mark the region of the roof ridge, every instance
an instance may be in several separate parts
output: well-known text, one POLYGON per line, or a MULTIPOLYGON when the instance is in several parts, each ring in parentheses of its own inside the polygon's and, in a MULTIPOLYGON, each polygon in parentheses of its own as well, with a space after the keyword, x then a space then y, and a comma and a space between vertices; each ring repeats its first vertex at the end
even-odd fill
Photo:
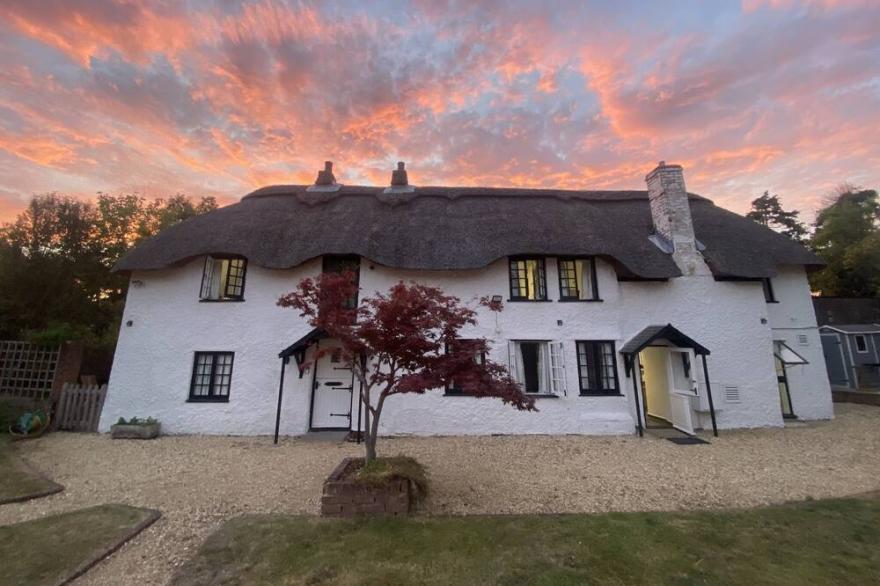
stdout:
MULTIPOLYGON (((383 186, 351 185, 340 185, 336 191, 318 194, 308 191, 309 185, 279 184, 260 188, 242 197, 241 201, 258 198, 292 196, 304 196, 314 203, 321 202, 341 196, 371 195, 387 203, 408 201, 414 197, 443 197, 451 200, 470 197, 531 197, 567 200, 571 199, 597 201, 639 201, 648 199, 648 190, 583 190, 551 188, 499 187, 465 186, 415 186, 412 192, 404 194, 387 194, 383 186)), ((689 199, 711 201, 699 194, 688 192, 689 199)))

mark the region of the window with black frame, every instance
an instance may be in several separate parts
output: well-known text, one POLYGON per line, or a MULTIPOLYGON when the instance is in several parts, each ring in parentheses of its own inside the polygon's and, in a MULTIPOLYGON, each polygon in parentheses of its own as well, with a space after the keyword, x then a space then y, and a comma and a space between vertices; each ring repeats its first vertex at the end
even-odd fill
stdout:
MULTIPOLYGON (((352 255, 328 255, 323 257, 322 262, 322 273, 333 273, 340 274, 346 272, 352 272, 355 277, 355 285, 359 284, 360 257, 352 255)), ((346 300, 345 308, 352 309, 357 307, 359 297, 357 292, 354 296, 346 300)))
POLYGON ((208 256, 205 262, 200 292, 200 299, 204 301, 239 301, 243 300, 247 262, 245 258, 208 256))
POLYGON ((545 259, 538 257, 525 258, 525 257, 510 258, 509 263, 510 285, 510 301, 543 301, 547 299, 545 259))
POLYGON ((598 285, 596 275, 595 258, 589 257, 587 258, 560 258, 557 262, 559 276, 560 296, 560 301, 594 301, 599 300, 598 285))
POLYGON ((189 401, 198 402, 225 402, 229 400, 234 354, 233 352, 195 352, 193 368, 189 397, 189 401))
MULTIPOLYGON (((470 393, 466 392, 457 381, 453 380, 446 388, 446 395, 469 395, 470 393)), ((466 339, 459 339, 454 343, 463 351, 468 351, 468 346, 473 346, 476 342, 476 340, 466 339)), ((477 364, 485 364, 486 358, 486 354, 483 352, 479 352, 475 349, 470 352, 472 352, 474 360, 477 364)))
POLYGON ((578 370, 581 395, 596 395, 619 394, 619 384, 617 372, 616 355, 614 342, 608 341, 577 341, 578 370))

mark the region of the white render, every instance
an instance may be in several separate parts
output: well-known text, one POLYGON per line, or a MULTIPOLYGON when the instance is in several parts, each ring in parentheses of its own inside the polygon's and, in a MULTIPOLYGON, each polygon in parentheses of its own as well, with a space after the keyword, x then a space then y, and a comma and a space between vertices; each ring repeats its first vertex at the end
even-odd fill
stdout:
MULTIPOLYGON (((699 356, 691 355, 691 376, 672 378, 671 371, 687 372, 687 357, 666 347, 652 352, 655 359, 645 361, 646 377, 660 388, 660 375, 668 377, 669 414, 680 430, 711 429, 710 386, 718 429, 783 425, 773 343, 782 340, 808 362, 785 368, 794 415, 803 420, 832 418, 831 392, 804 266, 780 266, 771 284, 778 302, 766 302, 761 281, 717 281, 706 264, 696 240, 681 166, 661 164, 647 176, 650 205, 660 249, 670 251, 683 276, 662 281, 620 281, 612 265, 596 258, 599 301, 559 301, 557 258, 545 257, 547 301, 508 302, 500 315, 476 305, 481 296, 509 297, 509 258, 500 258, 482 269, 451 271, 399 270, 360 258, 361 299, 387 290, 400 281, 434 285, 476 307, 479 325, 461 334, 465 338, 482 337, 492 341, 490 359, 507 365, 509 341, 546 341, 554 365, 551 385, 555 396, 536 398, 538 412, 519 412, 495 399, 447 395, 440 389, 421 395, 395 395, 386 402, 379 427, 382 434, 441 435, 484 434, 632 434, 644 420, 638 369, 629 373, 620 349, 647 327, 670 325, 707 350, 708 378, 699 356), (620 394, 609 396, 582 396, 579 391, 576 341, 614 342, 620 394), (656 371, 663 363, 666 356, 667 372, 656 371)), ((100 428, 105 431, 120 417, 158 417, 165 433, 192 433, 258 435, 274 433, 282 364, 279 353, 313 329, 292 310, 279 308, 275 302, 304 278, 317 276, 323 266, 321 257, 284 271, 248 266, 243 301, 200 302, 204 256, 177 268, 133 272, 100 428), (188 402, 195 351, 235 352, 228 403, 188 402)), ((336 412, 347 402, 336 393, 347 383, 332 380, 339 369, 322 364, 320 384, 334 399, 313 402, 313 371, 300 374, 292 359, 286 369, 280 416, 280 434, 301 435, 318 426, 310 424, 313 404, 323 403, 329 411, 318 415, 322 425, 338 420, 344 429, 358 429, 356 389, 352 394, 350 419, 336 412)), ((667 339, 652 344, 672 346, 667 339)))
MULTIPOLYGON (((804 268, 784 267, 773 281, 778 303, 766 303, 760 282, 717 281, 708 275, 675 278, 665 282, 619 282, 611 265, 597 261, 600 302, 559 302, 555 258, 546 259, 549 302, 508 302, 500 315, 481 310, 478 328, 464 336, 484 336, 495 341, 491 358, 507 364, 507 339, 562 341, 565 353, 567 393, 559 398, 537 399, 539 412, 518 412, 496 400, 444 395, 442 389, 419 396, 395 396, 388 400, 382 419, 382 433, 424 435, 477 434, 633 434, 636 428, 633 380, 625 375, 623 361, 618 354, 618 373, 622 396, 586 397, 578 394, 575 340, 614 340, 617 349, 647 325, 670 323, 711 351, 708 364, 719 429, 782 425, 771 341, 784 340, 810 363, 788 369, 794 413, 803 420, 832 417, 830 390, 804 268), (740 403, 725 403, 723 386, 738 387, 740 403), (798 333, 808 336, 808 346, 798 345, 798 333)), ((319 273, 320 258, 290 270, 271 270, 249 265, 244 302, 199 302, 198 295, 204 261, 202 257, 175 269, 133 273, 100 429, 105 432, 119 417, 152 416, 161 420, 165 433, 254 435, 273 434, 281 366, 277 353, 312 329, 293 310, 276 307, 277 298, 293 289, 301 278, 319 273), (229 403, 188 403, 194 351, 235 351, 229 403)), ((487 294, 508 297, 507 258, 478 271, 402 271, 361 260, 361 297, 387 289, 400 280, 436 285, 468 302, 487 294)), ((287 367, 281 418, 281 434, 296 435, 308 432, 312 381, 308 372, 300 379, 293 361, 287 367)), ((698 427, 711 429, 707 411, 696 412, 698 427)), ((699 394, 706 394, 699 367, 699 394)))

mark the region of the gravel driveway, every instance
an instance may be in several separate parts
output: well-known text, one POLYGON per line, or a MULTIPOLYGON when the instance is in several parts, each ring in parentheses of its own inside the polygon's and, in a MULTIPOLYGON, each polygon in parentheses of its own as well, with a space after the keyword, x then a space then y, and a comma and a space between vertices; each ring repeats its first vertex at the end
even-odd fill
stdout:
MULTIPOLYGON (((543 513, 681 509, 751 506, 797 499, 832 497, 880 489, 880 408, 838 403, 836 420, 782 429, 724 432, 709 445, 683 447, 652 437, 515 436, 464 438, 403 438, 379 440, 380 453, 412 455, 425 464, 430 475, 432 495, 425 507, 428 514, 543 513)), ((67 488, 61 493, 41 500, 0 506, 0 525, 95 504, 115 502, 160 509, 163 518, 78 582, 90 584, 162 584, 223 520, 245 513, 317 513, 322 480, 344 456, 361 454, 360 446, 289 439, 274 447, 270 438, 199 437, 191 436, 163 437, 154 441, 111 441, 107 435, 58 433, 20 445, 29 462, 67 488)))

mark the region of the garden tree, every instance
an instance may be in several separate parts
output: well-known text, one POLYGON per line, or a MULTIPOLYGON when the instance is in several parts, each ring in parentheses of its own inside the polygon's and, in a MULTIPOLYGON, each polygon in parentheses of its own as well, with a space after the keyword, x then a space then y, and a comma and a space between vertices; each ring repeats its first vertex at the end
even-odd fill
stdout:
POLYGON ((785 211, 782 207, 778 195, 771 195, 766 190, 762 195, 751 202, 751 211, 745 216, 778 232, 785 234, 794 240, 800 242, 804 242, 807 236, 807 228, 798 220, 799 210, 785 211))
POLYGON ((112 267, 126 251, 139 241, 180 220, 216 208, 214 198, 203 198, 196 203, 181 194, 165 199, 149 200, 134 194, 113 195, 99 194, 96 203, 54 193, 34 195, 28 206, 15 220, 0 227, 0 338, 29 338, 49 343, 72 338, 85 338, 88 344, 104 346, 112 351, 127 285, 126 276, 111 273, 112 267))
MULTIPOLYGON (((453 381, 462 391, 477 397, 496 397, 518 410, 535 410, 533 398, 526 396, 505 367, 489 360, 477 360, 476 356, 485 356, 489 343, 484 339, 459 340, 459 332, 463 327, 476 325, 476 311, 462 304, 458 298, 445 295, 440 289, 415 283, 394 285, 387 294, 376 293, 374 297, 363 299, 356 308, 349 301, 359 292, 352 272, 322 274, 315 280, 308 278, 301 281, 296 290, 279 298, 278 305, 298 310, 311 326, 322 330, 341 344, 341 361, 352 370, 361 387, 360 399, 363 408, 366 462, 374 461, 380 419, 386 400, 393 395, 409 393, 424 394, 427 390, 444 388, 453 381)), ((484 299, 479 303, 493 311, 502 311, 502 304, 484 299)), ((327 351, 319 348, 311 363, 327 351)))
POLYGON ((880 204, 876 190, 865 190, 844 184, 817 215, 816 229, 811 242, 812 247, 828 263, 824 269, 811 275, 812 288, 827 296, 880 297, 880 204))

